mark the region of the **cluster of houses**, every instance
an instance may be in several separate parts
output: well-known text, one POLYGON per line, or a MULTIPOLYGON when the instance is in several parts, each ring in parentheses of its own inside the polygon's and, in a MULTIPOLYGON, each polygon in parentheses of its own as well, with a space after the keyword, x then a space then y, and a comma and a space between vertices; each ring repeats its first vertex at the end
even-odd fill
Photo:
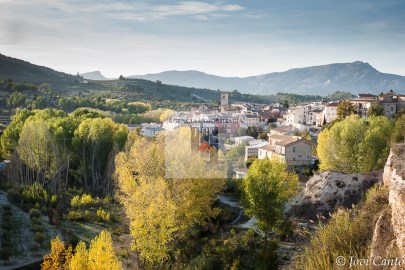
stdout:
MULTIPOLYGON (((332 102, 328 103, 324 102, 318 102, 299 106, 289 109, 285 117, 287 125, 293 126, 300 130, 301 125, 306 125, 321 126, 326 123, 330 123, 337 118, 337 108, 340 102, 332 102)), ((358 94, 357 97, 349 100, 358 114, 362 117, 368 118, 369 108, 374 104, 379 104, 382 106, 384 115, 390 119, 392 119, 398 111, 405 110, 405 95, 401 94, 397 94, 392 90, 384 94, 383 93, 378 96, 371 94, 358 94)))
MULTIPOLYGON (((269 105, 255 104, 240 102, 229 104, 227 93, 221 93, 220 106, 212 106, 204 104, 194 104, 189 111, 179 111, 170 119, 166 121, 161 125, 151 124, 143 126, 141 132, 144 136, 152 137, 163 130, 176 128, 182 126, 187 126, 195 128, 202 132, 210 133, 214 129, 219 130, 227 137, 232 138, 235 143, 231 147, 243 144, 245 148, 245 161, 252 157, 261 159, 277 157, 284 160, 289 168, 309 165, 316 159, 312 155, 312 142, 296 135, 300 132, 310 131, 314 142, 321 126, 336 119, 339 101, 329 102, 319 101, 288 108, 278 103, 269 105), (256 139, 252 136, 238 136, 241 129, 246 129, 253 126, 258 127, 263 131, 268 131, 268 140, 256 139), (271 122, 273 127, 268 128, 271 122)), ((349 100, 358 114, 363 117, 367 117, 369 110, 373 103, 378 103, 383 107, 384 115, 392 119, 396 112, 405 109, 405 95, 398 94, 392 91, 377 96, 370 94, 360 94, 355 98, 349 100)))

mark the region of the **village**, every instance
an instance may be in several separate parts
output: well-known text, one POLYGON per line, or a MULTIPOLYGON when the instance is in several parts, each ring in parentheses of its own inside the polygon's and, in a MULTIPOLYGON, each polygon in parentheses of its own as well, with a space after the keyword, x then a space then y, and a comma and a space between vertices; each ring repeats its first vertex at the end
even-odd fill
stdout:
MULTIPOLYGON (((319 160, 314 152, 317 142, 317 137, 322 128, 337 119, 337 107, 342 100, 327 102, 323 101, 299 104, 293 107, 289 107, 282 103, 268 104, 269 105, 237 102, 231 103, 226 92, 221 92, 220 105, 216 106, 204 104, 196 104, 188 111, 177 111, 172 117, 161 124, 155 123, 146 123, 142 124, 141 134, 147 137, 153 137, 165 130, 172 130, 182 126, 186 126, 198 129, 202 133, 210 137, 208 141, 211 146, 216 143, 217 150, 228 151, 235 147, 244 147, 243 156, 244 163, 233 168, 235 178, 243 178, 247 170, 246 163, 249 159, 261 159, 277 157, 286 162, 288 169, 300 172, 305 168, 316 164, 319 160), (212 136, 213 130, 217 131, 218 135, 212 136)), ((392 91, 378 95, 368 94, 358 94, 356 98, 347 100, 359 116, 367 119, 370 108, 374 105, 381 106, 382 114, 392 120, 396 112, 405 109, 405 95, 396 93, 392 91)))

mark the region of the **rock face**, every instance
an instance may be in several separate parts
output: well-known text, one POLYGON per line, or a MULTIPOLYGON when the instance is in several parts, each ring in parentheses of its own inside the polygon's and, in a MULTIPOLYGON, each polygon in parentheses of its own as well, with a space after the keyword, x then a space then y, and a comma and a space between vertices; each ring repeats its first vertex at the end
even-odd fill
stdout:
MULTIPOLYGON (((389 258, 393 256, 396 252, 396 240, 394 235, 393 228, 391 222, 391 209, 385 209, 380 215, 375 225, 371 246, 370 257, 373 258, 380 256, 382 258, 389 258)), ((372 269, 379 269, 382 267, 374 266, 373 265, 372 269)))
POLYGON ((397 254, 405 258, 405 144, 398 144, 393 147, 386 163, 383 177, 384 183, 389 189, 389 203, 391 207, 391 222, 399 254, 397 254))
POLYGON ((305 187, 301 193, 293 202, 288 212, 288 214, 303 218, 316 219, 321 215, 328 218, 330 212, 341 206, 349 208, 354 204, 357 204, 366 190, 382 179, 382 173, 378 172, 368 173, 349 174, 338 172, 328 171, 324 171, 315 175, 306 183, 305 187))

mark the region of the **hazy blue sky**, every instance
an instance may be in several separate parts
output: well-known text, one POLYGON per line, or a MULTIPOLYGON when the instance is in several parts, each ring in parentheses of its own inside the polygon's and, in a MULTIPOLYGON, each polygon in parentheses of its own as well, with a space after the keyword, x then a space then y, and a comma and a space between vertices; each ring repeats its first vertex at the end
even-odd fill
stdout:
POLYGON ((107 76, 129 75, 151 73, 169 70, 197 70, 224 76, 246 76, 286 70, 290 68, 359 60, 368 62, 380 71, 405 75, 405 1, 381 1, 350 0, 328 1, 323 0, 295 1, 284 0, 206 1, 170 1, 162 0, 118 1, 18 0, 0 0, 0 53, 70 73, 99 70, 107 76))

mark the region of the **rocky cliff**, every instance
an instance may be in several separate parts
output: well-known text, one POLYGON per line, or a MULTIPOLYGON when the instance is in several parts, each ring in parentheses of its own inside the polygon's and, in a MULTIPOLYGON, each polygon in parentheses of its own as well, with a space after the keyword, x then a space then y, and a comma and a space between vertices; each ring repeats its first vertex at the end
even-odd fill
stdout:
MULTIPOLYGON (((383 176, 384 183, 389 189, 389 203, 391 207, 390 220, 395 240, 400 257, 405 257, 405 144, 398 144, 393 147, 386 163, 383 176)), ((378 228, 376 228, 375 236, 376 238, 378 233, 378 228)))
POLYGON ((306 183, 305 187, 301 193, 293 202, 287 214, 303 219, 316 219, 321 215, 326 217, 338 207, 341 206, 347 208, 351 208, 353 204, 357 204, 363 196, 366 190, 382 179, 382 173, 378 172, 364 173, 348 174, 340 172, 328 171, 324 171, 315 175, 306 183))

